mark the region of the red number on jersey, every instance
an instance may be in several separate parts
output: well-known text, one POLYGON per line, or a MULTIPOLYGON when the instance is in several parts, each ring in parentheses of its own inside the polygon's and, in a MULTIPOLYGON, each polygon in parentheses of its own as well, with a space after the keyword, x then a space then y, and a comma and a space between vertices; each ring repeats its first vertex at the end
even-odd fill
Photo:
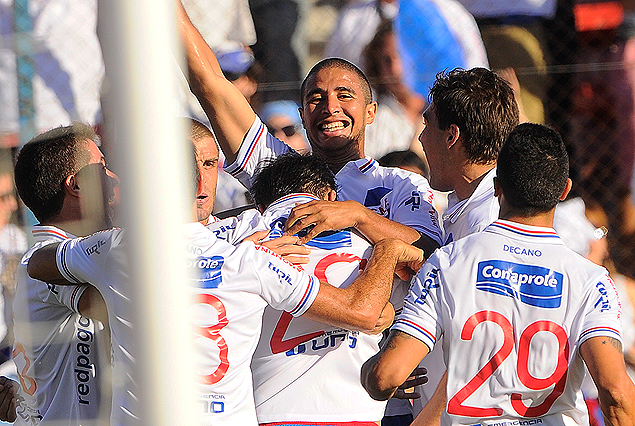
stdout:
MULTIPOLYGON (((513 409, 522 417, 536 417, 546 414, 564 390, 568 368, 569 347, 566 332, 561 326, 551 321, 542 320, 533 323, 526 328, 521 335, 518 351, 517 374, 521 382, 531 390, 545 390, 554 385, 552 392, 548 395, 542 403, 536 406, 528 407, 522 402, 523 396, 519 393, 512 393, 510 397, 513 409), (549 377, 542 379, 534 377, 529 371, 529 355, 532 338, 539 332, 548 332, 554 334, 558 341, 558 361, 555 370, 549 377)), ((514 344, 514 330, 509 320, 501 314, 493 311, 481 311, 469 317, 462 329, 461 338, 465 340, 471 340, 476 326, 484 322, 489 321, 499 325, 503 331, 504 339, 502 346, 479 372, 461 389, 449 400, 447 411, 450 414, 471 417, 490 417, 502 415, 503 411, 499 408, 482 408, 463 405, 464 401, 470 396, 489 379, 506 358, 511 354, 514 344)))
POLYGON ((220 381, 225 375, 229 367, 228 354, 228 347, 226 342, 220 333, 221 329, 228 325, 228 321, 225 307, 221 301, 215 296, 208 294, 198 294, 196 303, 208 305, 216 309, 218 317, 217 324, 207 327, 195 327, 198 334, 215 342, 219 350, 219 357, 220 361, 218 366, 214 372, 208 375, 201 375, 202 382, 206 384, 214 384, 220 381))
POLYGON ((31 363, 22 344, 17 342, 12 354, 14 360, 18 365, 19 354, 22 354, 25 362, 24 366, 18 373, 19 378, 23 391, 29 395, 33 395, 37 389, 37 385, 34 379, 26 375, 31 363))
MULTIPOLYGON (((291 314, 283 312, 274 330, 270 343, 270 348, 273 354, 285 352, 295 347, 300 344, 322 335, 324 330, 306 334, 289 339, 284 340, 284 336, 293 318, 291 314)), ((327 268, 335 263, 344 262, 350 263, 356 261, 360 262, 360 270, 365 266, 364 259, 352 254, 346 253, 332 253, 321 259, 316 265, 314 269, 314 275, 321 281, 328 283, 326 272, 327 268)))

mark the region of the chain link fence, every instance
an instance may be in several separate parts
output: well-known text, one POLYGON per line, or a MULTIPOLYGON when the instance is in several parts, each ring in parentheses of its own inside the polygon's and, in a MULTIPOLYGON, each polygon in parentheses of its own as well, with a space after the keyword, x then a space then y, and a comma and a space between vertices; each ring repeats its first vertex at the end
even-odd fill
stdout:
MULTIPOLYGON (((622 23, 624 15, 620 2, 560 0, 547 18, 510 15, 475 17, 487 54, 486 58, 475 58, 480 41, 467 38, 458 44, 478 46, 465 49, 462 66, 487 61, 492 69, 512 69, 511 79, 517 78, 525 113, 530 120, 548 124, 561 132, 572 155, 571 173, 576 183, 574 192, 585 200, 589 216, 596 227, 607 226, 610 255, 619 272, 635 278, 635 210, 632 199, 635 140, 635 67, 635 42, 622 23), (502 33, 506 34, 507 44, 500 42, 502 33)), ((188 0, 190 12, 202 15, 192 21, 220 40, 233 40, 251 46, 259 68, 253 75, 259 86, 252 100, 255 107, 271 100, 284 99, 299 101, 299 86, 302 77, 315 62, 336 49, 332 41, 337 31, 348 44, 338 47, 343 55, 351 54, 364 66, 363 48, 372 38, 382 19, 393 19, 403 47, 405 27, 423 48, 404 69, 415 86, 424 72, 419 69, 423 64, 446 64, 434 72, 444 69, 452 50, 443 47, 435 60, 425 60, 425 52, 433 50, 431 43, 440 40, 438 20, 452 31, 465 34, 471 27, 454 0, 420 1, 428 6, 443 9, 434 22, 415 17, 420 24, 418 31, 389 0, 378 6, 373 0, 249 0, 188 0), (358 17, 346 27, 342 21, 344 10, 358 17), (245 13, 251 9, 253 28, 245 13)), ((100 96, 104 72, 96 31, 97 0, 0 0, 0 143, 4 149, 16 149, 29 135, 77 120, 96 125, 101 123, 100 96)), ((430 81, 429 73, 420 81, 430 81)))

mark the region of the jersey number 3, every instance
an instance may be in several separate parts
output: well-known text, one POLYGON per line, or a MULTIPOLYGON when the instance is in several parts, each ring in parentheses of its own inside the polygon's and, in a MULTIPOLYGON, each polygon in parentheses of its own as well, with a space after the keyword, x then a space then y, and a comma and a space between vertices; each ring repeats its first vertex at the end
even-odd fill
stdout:
MULTIPOLYGON (((539 405, 528 407, 524 404, 520 393, 512 393, 510 397, 513 409, 522 417, 537 417, 546 414, 565 388, 568 366, 569 346, 566 331, 559 325, 551 321, 541 320, 530 324, 521 334, 518 350, 518 358, 516 370, 519 380, 528 388, 532 390, 545 390, 554 385, 552 392, 539 405), (548 332, 553 334, 557 339, 559 347, 557 364, 555 370, 548 378, 537 378, 532 375, 528 368, 529 353, 532 339, 538 332, 548 332)), ((480 311, 469 317, 462 329, 461 340, 472 340, 475 329, 480 324, 486 322, 492 322, 498 325, 503 330, 504 340, 502 346, 466 385, 449 400, 447 408, 448 414, 472 417, 491 417, 503 415, 503 411, 499 408, 481 408, 464 405, 465 400, 487 381, 512 352, 514 345, 514 330, 509 320, 500 313, 492 311, 480 311)))

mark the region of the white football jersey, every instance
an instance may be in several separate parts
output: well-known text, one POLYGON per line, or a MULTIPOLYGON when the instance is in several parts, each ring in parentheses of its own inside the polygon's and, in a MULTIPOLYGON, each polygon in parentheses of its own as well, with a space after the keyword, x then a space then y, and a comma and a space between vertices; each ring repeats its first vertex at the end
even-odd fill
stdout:
POLYGON ((529 226, 499 219, 479 234, 466 237, 439 249, 428 260, 416 277, 401 314, 393 328, 414 336, 432 348, 439 336, 443 335, 443 348, 448 368, 447 406, 442 418, 442 424, 470 425, 474 424, 497 425, 540 424, 549 425, 588 424, 587 410, 580 389, 584 373, 584 363, 578 352, 581 343, 594 336, 609 336, 621 340, 620 306, 616 290, 606 270, 588 261, 565 247, 553 229, 529 226))
POLYGON ((263 311, 268 304, 287 313, 290 317, 302 315, 310 307, 319 290, 319 281, 302 270, 282 259, 266 248, 247 242, 234 246, 222 240, 217 239, 214 233, 199 224, 190 224, 187 229, 190 242, 187 252, 191 254, 190 265, 197 270, 199 280, 192 287, 197 299, 193 313, 193 321, 199 331, 196 346, 200 353, 201 364, 198 368, 202 384, 200 397, 203 404, 206 424, 223 425, 256 425, 251 372, 249 366, 260 335, 263 311))
MULTIPOLYGON (((386 403, 372 400, 361 385, 360 372, 362 364, 379 350, 378 344, 381 337, 329 326, 303 318, 295 318, 285 312, 267 306, 263 319, 261 337, 252 361, 252 368, 257 417, 260 423, 295 421, 316 422, 381 421, 386 403)), ((307 272, 334 286, 344 288, 351 284, 365 265, 372 252, 372 246, 353 229, 322 233, 305 245, 311 249, 309 264, 301 265, 307 272)), ((263 221, 271 232, 269 238, 281 237, 289 213, 296 205, 319 199, 309 194, 293 194, 275 201, 263 214, 263 221)))
MULTIPOLYGON (((213 233, 198 223, 186 224, 188 266, 196 269, 198 278, 192 282, 192 291, 196 301, 192 310, 192 318, 197 330, 195 345, 199 352, 200 394, 206 425, 257 425, 256 421, 249 363, 259 337, 262 313, 267 304, 289 311, 293 315, 301 315, 308 309, 319 291, 319 281, 275 255, 266 248, 247 242, 235 247, 215 237, 213 233)), ((116 387, 114 378, 113 425, 131 423, 124 416, 137 412, 130 394, 134 391, 135 348, 130 321, 126 319, 132 308, 129 304, 124 241, 122 230, 111 230, 95 234, 87 238, 65 242, 58 248, 58 269, 70 282, 87 281, 99 288, 108 306, 115 356, 116 377, 129 380, 116 387)))
POLYGON ((467 236, 481 231, 498 218, 499 208, 498 200, 494 195, 494 187, 493 180, 496 174, 496 169, 494 168, 485 175, 471 196, 464 200, 458 200, 455 193, 451 192, 448 196, 448 207, 446 211, 442 216, 443 220, 444 236, 444 245, 467 236))
POLYGON ((110 407, 110 384, 101 378, 110 374, 110 349, 107 345, 107 334, 102 324, 79 314, 78 303, 87 286, 57 286, 33 279, 27 273, 27 264, 33 252, 41 247, 75 237, 58 228, 50 226, 34 226, 32 230, 35 243, 23 257, 17 270, 17 287, 13 305, 15 338, 13 356, 21 385, 18 394, 17 425, 95 425, 109 417, 110 407))
POLYGON ((132 316, 135 311, 131 298, 127 268, 127 253, 123 229, 112 229, 96 233, 84 238, 65 240, 58 246, 57 255, 58 270, 67 281, 75 283, 90 283, 100 291, 107 306, 113 351, 112 387, 113 391, 111 422, 113 426, 137 424, 139 412, 137 396, 138 392, 135 373, 138 369, 135 356, 138 352, 133 332, 133 320, 132 316))
MULTIPOLYGON (((384 217, 412 228, 442 244, 442 232, 439 225, 437 212, 433 206, 434 195, 427 181, 423 176, 397 168, 380 167, 370 156, 346 164, 335 176, 338 186, 338 199, 342 201, 349 200, 356 201, 384 217)), ((254 122, 239 150, 236 160, 231 164, 223 166, 225 170, 244 184, 247 188, 251 187, 259 162, 288 152, 292 149, 268 133, 266 127, 257 116, 254 122)))

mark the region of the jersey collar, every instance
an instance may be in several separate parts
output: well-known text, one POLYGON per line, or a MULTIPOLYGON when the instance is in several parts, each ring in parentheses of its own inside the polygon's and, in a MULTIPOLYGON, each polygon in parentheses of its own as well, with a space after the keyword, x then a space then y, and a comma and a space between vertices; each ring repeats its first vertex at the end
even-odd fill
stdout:
POLYGON ((485 228, 484 232, 492 232, 500 234, 513 235, 517 237, 526 237, 532 239, 539 238, 545 243, 551 242, 564 245, 564 244, 553 228, 527 225, 501 219, 499 219, 494 222, 485 228))
POLYGON ((486 174, 476 188, 473 194, 465 200, 458 200, 455 192, 453 190, 448 196, 448 208, 443 215, 443 221, 450 221, 450 223, 455 223, 456 221, 470 204, 478 203, 483 199, 494 198, 494 187, 493 180, 496 174, 496 170, 495 168, 486 173, 486 174))
POLYGON ((35 225, 32 229, 32 234, 36 242, 47 241, 53 239, 61 241, 68 239, 76 238, 76 236, 61 229, 53 226, 35 225))
POLYGON ((348 162, 336 175, 336 177, 346 175, 344 174, 349 174, 356 169, 363 174, 368 174, 375 170, 379 166, 376 160, 370 157, 360 158, 360 159, 348 162))

